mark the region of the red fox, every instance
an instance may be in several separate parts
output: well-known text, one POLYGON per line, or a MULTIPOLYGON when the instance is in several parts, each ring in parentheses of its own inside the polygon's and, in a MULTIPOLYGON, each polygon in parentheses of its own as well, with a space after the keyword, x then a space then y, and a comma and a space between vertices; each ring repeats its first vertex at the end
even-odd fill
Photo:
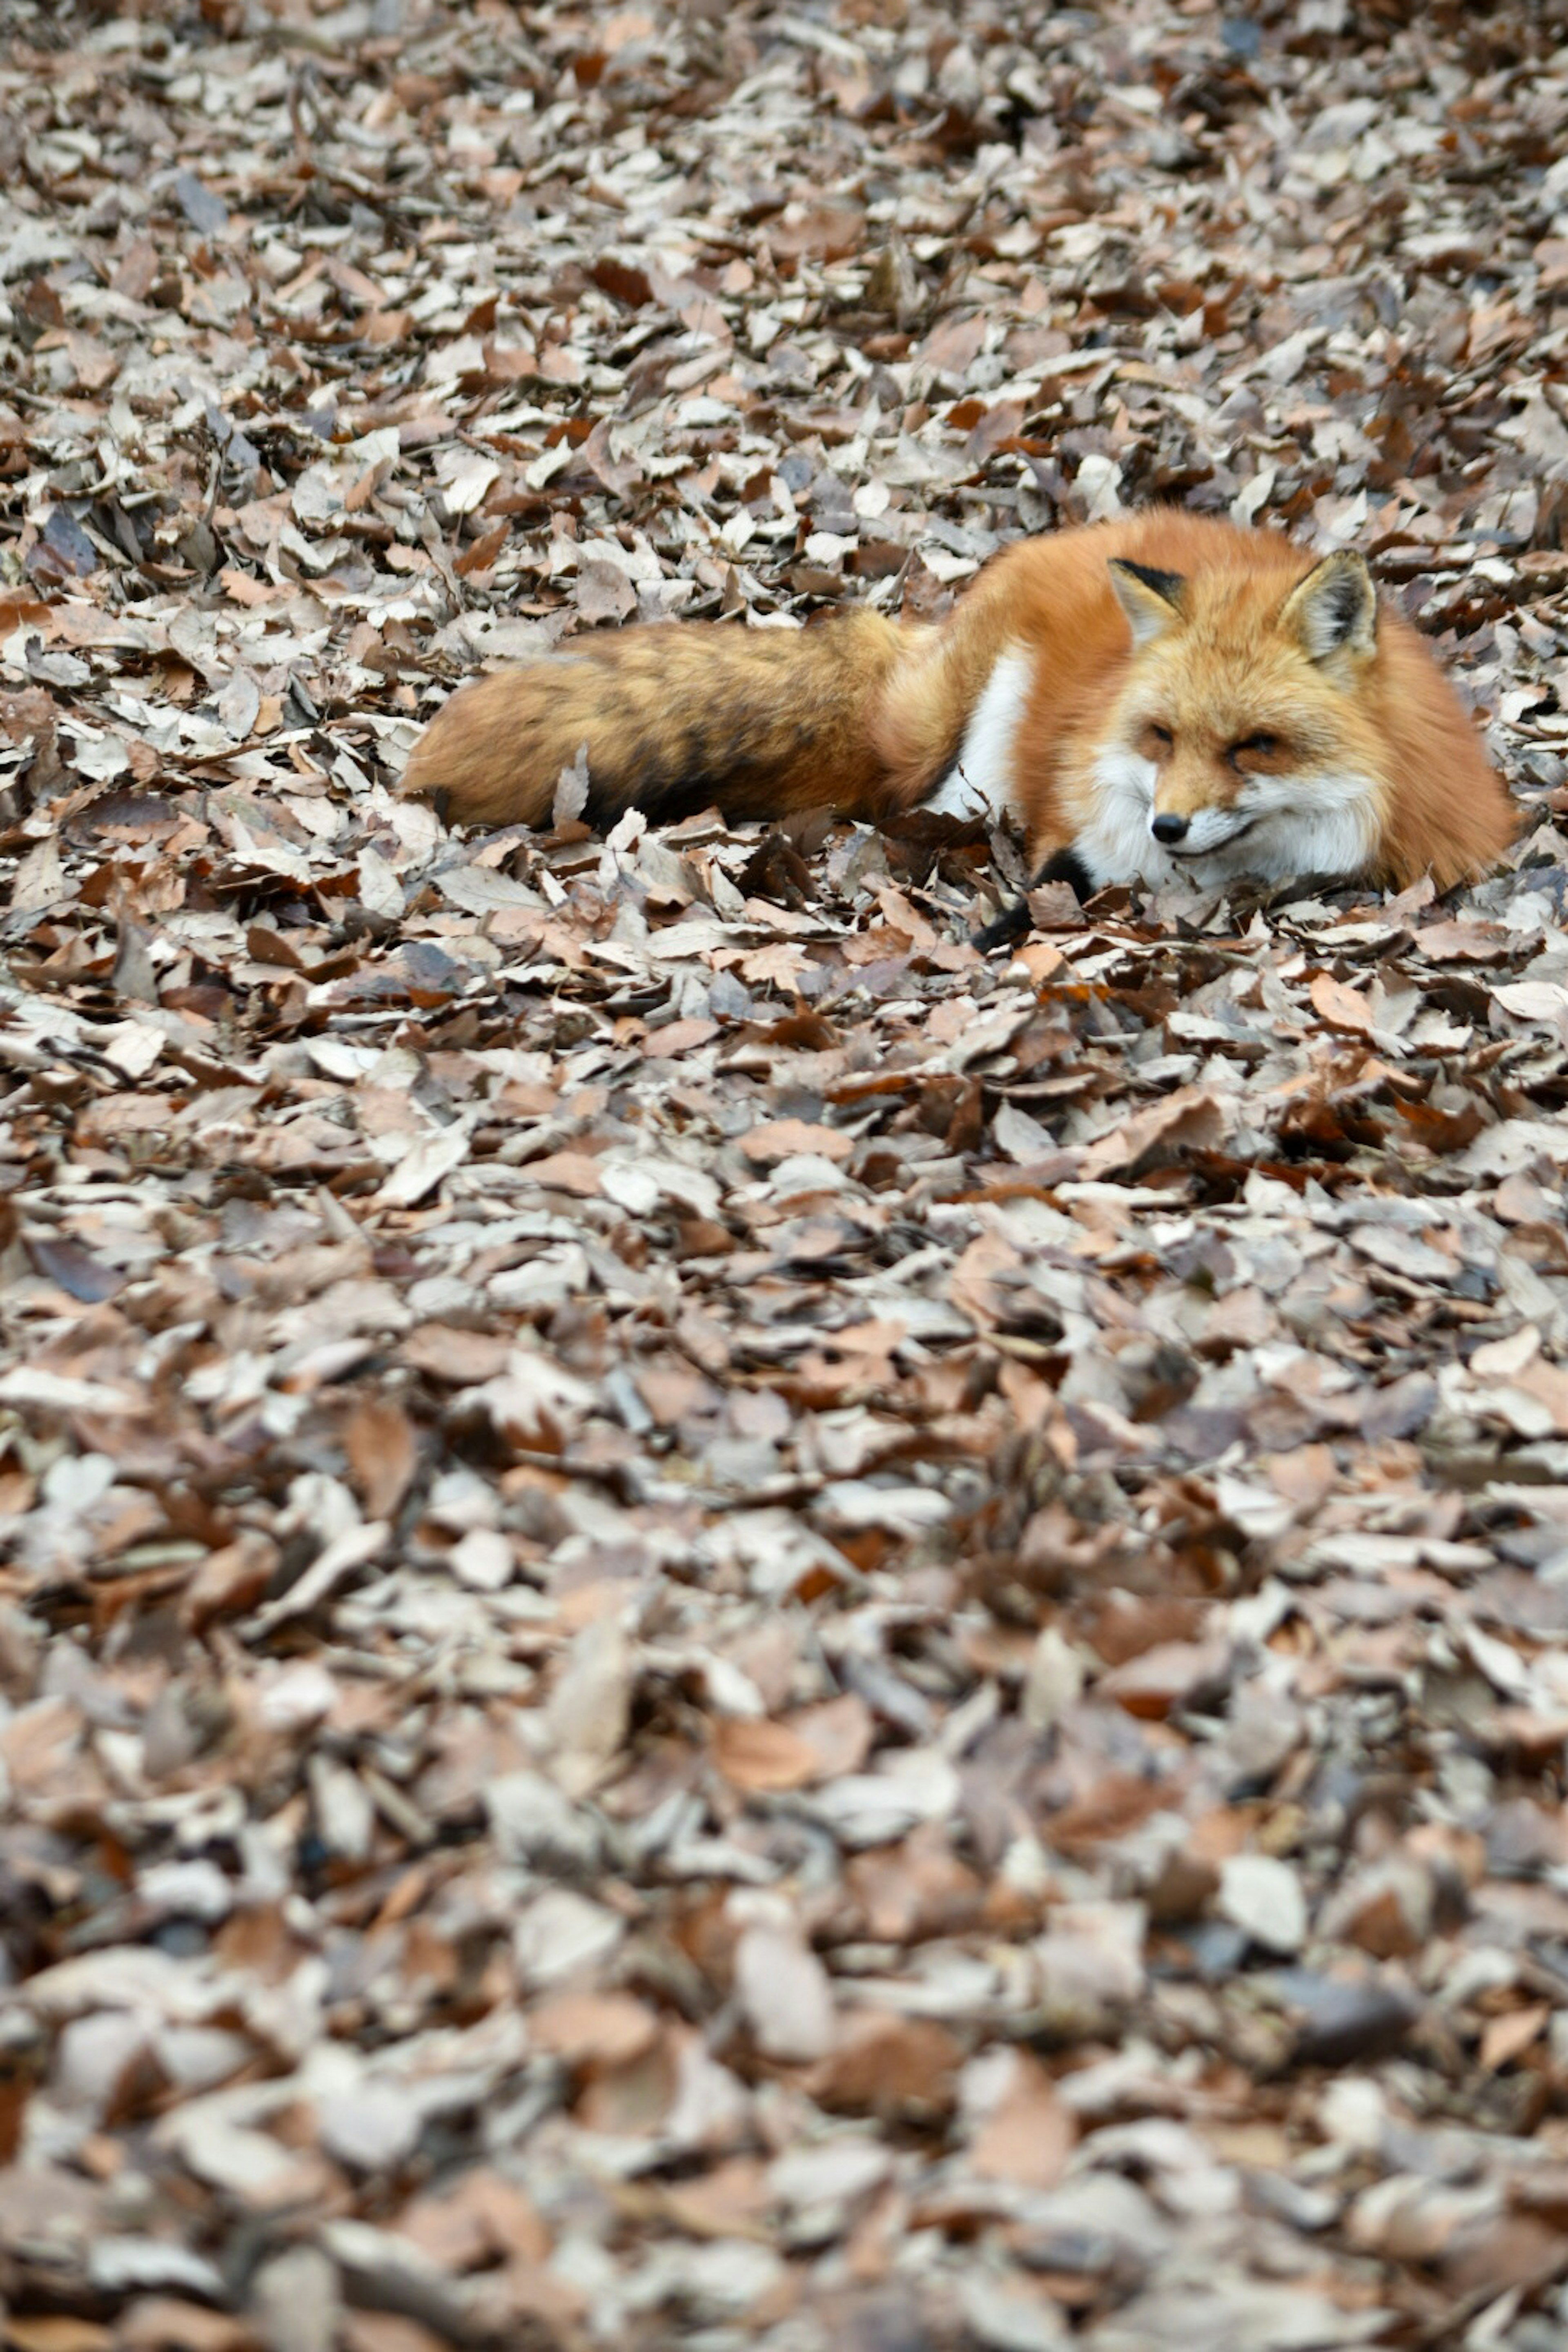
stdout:
POLYGON ((956 814, 1011 812, 1023 822, 1032 859, 1086 895, 1109 884, 1230 883, 1352 876, 1400 888, 1427 873, 1440 890, 1483 869, 1507 848, 1514 830, 1512 804, 1460 702, 1415 630, 1379 604, 1365 560, 1344 550, 1316 562, 1276 532, 1157 509, 1023 542, 995 556, 941 625, 903 624, 862 606, 798 634, 679 623, 595 635, 462 688, 426 729, 405 775, 406 792, 440 794, 460 822, 549 824, 558 778, 585 745, 592 819, 637 807, 656 820, 714 803, 737 820, 819 810, 877 821, 922 806, 956 814))

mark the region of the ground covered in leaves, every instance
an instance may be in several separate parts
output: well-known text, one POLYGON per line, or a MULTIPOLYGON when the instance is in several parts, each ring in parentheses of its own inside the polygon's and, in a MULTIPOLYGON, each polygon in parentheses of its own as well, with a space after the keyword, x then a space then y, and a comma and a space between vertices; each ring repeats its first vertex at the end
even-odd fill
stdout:
POLYGON ((12 2352, 577 2352, 675 2345, 772 2352, 1563 2346, 1568 2323, 1568 945, 1561 671, 1568 573, 1568 20, 1560 7, 898 5, 880 0, 573 11, 439 0, 175 0, 116 10, 0 5, 0 2333, 12 2352), (473 667, 640 614, 787 627, 837 598, 933 614, 1007 537, 1160 496, 1357 545, 1454 665, 1526 807, 1511 869, 1458 898, 1219 905, 1041 892, 1025 953, 983 960, 968 934, 1018 879, 1016 845, 932 821, 791 837, 721 824, 464 837, 395 793, 417 724, 473 667))

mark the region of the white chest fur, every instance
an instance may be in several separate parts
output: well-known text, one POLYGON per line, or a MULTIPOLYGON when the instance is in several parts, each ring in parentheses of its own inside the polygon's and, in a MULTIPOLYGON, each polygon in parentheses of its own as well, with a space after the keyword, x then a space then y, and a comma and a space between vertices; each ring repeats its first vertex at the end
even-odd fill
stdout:
POLYGON ((998 817, 1013 806, 1016 785, 1016 746, 1029 688, 1031 667, 1027 656, 1014 647, 998 656, 970 718, 956 762, 923 803, 934 813, 960 817, 998 817))

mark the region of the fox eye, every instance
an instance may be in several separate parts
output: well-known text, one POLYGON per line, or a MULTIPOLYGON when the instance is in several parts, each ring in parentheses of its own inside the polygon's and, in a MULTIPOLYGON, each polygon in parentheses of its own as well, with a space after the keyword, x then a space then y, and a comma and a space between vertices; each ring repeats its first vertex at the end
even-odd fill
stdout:
POLYGON ((1232 744, 1229 757, 1235 757, 1243 754, 1254 754, 1266 757, 1272 755, 1279 747, 1278 737, 1267 731, 1258 731, 1232 744))
POLYGON ((1173 734, 1170 729, 1161 724, 1152 722, 1149 730, 1152 737, 1163 747, 1170 748, 1173 743, 1173 734))

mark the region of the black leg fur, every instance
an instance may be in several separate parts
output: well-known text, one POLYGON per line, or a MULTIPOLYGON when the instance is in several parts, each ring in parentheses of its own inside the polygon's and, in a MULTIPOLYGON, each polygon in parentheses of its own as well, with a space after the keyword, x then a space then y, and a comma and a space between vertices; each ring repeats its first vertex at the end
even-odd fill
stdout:
MULTIPOLYGON (((1026 898, 1021 898, 988 925, 971 936, 973 945, 984 953, 1013 944, 1028 934, 1032 922, 1026 898)), ((1082 903, 1093 895, 1095 886, 1087 866, 1075 850, 1066 848, 1052 855, 1029 887, 1034 889, 1054 882, 1067 882, 1082 903)))

